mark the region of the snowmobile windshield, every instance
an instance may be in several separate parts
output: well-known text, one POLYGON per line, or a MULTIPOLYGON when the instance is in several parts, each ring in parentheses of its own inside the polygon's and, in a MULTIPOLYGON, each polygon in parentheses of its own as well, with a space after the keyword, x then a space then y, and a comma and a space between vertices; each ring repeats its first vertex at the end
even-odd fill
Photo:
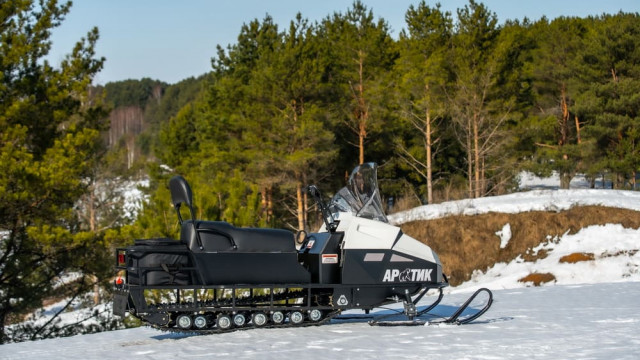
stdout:
POLYGON ((349 178, 346 186, 336 193, 332 199, 330 205, 331 212, 346 212, 351 213, 356 216, 388 223, 388 221, 383 209, 377 181, 377 167, 375 163, 364 163, 355 168, 352 172, 349 178))

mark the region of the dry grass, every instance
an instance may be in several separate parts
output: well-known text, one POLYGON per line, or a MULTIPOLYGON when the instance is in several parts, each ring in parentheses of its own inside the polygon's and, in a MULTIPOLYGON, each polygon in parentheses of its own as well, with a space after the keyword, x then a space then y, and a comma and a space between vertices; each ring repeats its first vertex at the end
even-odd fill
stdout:
POLYGON ((535 286, 539 286, 544 283, 549 283, 547 282, 555 281, 556 279, 554 275, 550 273, 532 273, 518 280, 519 282, 526 283, 531 283, 535 286))
POLYGON ((590 261, 595 259, 595 255, 592 253, 574 253, 561 257, 559 261, 561 263, 568 263, 572 264, 574 263, 586 261, 590 261))
POLYGON ((447 274, 452 285, 456 285, 470 279, 473 270, 485 270, 497 262, 508 262, 520 255, 526 260, 533 260, 547 255, 543 252, 533 255, 526 252, 547 240, 547 236, 559 237, 568 231, 571 235, 584 227, 609 223, 621 224, 627 228, 640 228, 640 217, 637 211, 596 206, 576 207, 569 210, 560 212, 533 212, 514 214, 492 213, 473 216, 453 216, 439 219, 406 223, 401 226, 403 232, 427 244, 438 254, 443 265, 443 271, 447 274), (503 228, 506 223, 510 224, 512 237, 505 249, 500 249, 500 239, 495 233, 503 228))

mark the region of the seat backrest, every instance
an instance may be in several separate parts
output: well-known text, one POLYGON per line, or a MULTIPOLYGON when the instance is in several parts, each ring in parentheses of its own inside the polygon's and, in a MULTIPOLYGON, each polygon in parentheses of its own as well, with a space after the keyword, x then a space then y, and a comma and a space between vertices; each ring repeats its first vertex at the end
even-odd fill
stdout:
POLYGON ((188 183, 184 177, 178 175, 171 178, 169 182, 169 186, 171 195, 172 203, 177 212, 180 223, 182 223, 182 218, 179 210, 181 205, 184 204, 188 207, 190 211, 191 219, 195 221, 192 200, 193 202, 192 192, 190 187, 188 183))

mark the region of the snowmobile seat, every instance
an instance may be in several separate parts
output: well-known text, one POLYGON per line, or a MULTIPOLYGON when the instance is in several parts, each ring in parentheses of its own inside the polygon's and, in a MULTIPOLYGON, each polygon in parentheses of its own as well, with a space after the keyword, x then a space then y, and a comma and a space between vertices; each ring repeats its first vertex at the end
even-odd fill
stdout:
POLYGON ((222 252, 226 251, 249 252, 296 252, 294 236, 292 232, 280 229, 250 228, 238 228, 226 222, 218 221, 200 221, 196 220, 194 225, 191 220, 183 222, 181 233, 181 242, 185 242, 193 252, 222 252), (198 235, 203 248, 201 250, 198 242, 198 235))
POLYGON ((186 243, 191 251, 200 253, 232 251, 245 252, 287 252, 296 253, 294 235, 288 230, 256 228, 237 228, 226 222, 218 221, 208 221, 196 220, 193 206, 192 191, 187 181, 181 176, 174 176, 169 182, 172 201, 181 225, 181 242, 186 243), (191 219, 186 221, 182 219, 180 208, 183 204, 188 207, 191 219))

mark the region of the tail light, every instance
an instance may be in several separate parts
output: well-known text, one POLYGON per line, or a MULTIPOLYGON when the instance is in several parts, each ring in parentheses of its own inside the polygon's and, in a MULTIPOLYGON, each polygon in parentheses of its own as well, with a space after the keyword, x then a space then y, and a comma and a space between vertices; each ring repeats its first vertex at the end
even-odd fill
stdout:
POLYGON ((119 267, 125 267, 126 265, 126 260, 125 251, 123 250, 119 250, 117 254, 117 263, 119 267))

